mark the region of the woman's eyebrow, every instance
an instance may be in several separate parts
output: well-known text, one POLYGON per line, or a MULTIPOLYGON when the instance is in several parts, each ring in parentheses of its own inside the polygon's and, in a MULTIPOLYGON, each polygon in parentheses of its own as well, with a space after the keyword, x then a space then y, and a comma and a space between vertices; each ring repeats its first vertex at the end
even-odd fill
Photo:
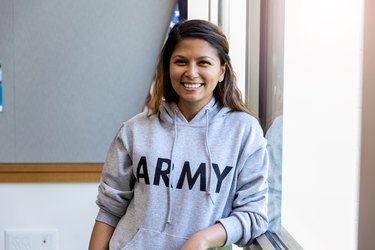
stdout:
MULTIPOLYGON (((186 59, 188 57, 186 57, 182 55, 177 54, 177 55, 172 56, 171 59, 178 58, 186 59)), ((196 58, 200 60, 204 59, 207 59, 214 60, 214 58, 209 56, 202 56, 200 57, 196 58)))
POLYGON ((213 60, 215 59, 209 56, 203 56, 198 58, 199 59, 208 59, 213 60))
POLYGON ((178 58, 180 58, 185 59, 186 57, 182 55, 177 55, 179 54, 172 56, 171 59, 178 58))

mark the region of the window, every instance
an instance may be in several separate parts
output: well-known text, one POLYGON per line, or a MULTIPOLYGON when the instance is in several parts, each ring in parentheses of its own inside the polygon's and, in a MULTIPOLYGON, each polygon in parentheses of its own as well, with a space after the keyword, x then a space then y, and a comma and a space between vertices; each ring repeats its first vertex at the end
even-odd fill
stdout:
POLYGON ((281 194, 282 148, 283 105, 284 36, 284 1, 263 0, 259 1, 210 1, 206 1, 204 6, 202 1, 188 0, 188 19, 197 18, 209 20, 220 25, 227 36, 230 43, 230 54, 239 85, 250 109, 257 117, 264 129, 265 135, 269 142, 268 146, 271 164, 269 176, 270 191, 269 208, 270 227, 268 232, 254 243, 253 249, 299 249, 300 247, 281 225, 281 194))
POLYGON ((360 130, 362 61, 363 1, 354 0, 342 1, 337 0, 323 1, 297 0, 299 1, 285 1, 284 100, 283 147, 282 224, 305 249, 356 249, 358 216, 358 178, 360 130))
MULTIPOLYGON (((231 45, 231 57, 241 85, 246 96, 248 105, 258 116, 267 136, 271 142, 280 140, 283 134, 282 143, 277 146, 270 145, 275 161, 272 176, 277 177, 271 185, 276 187, 271 195, 271 206, 279 207, 281 198, 281 220, 276 220, 279 230, 272 229, 263 237, 256 242, 255 249, 298 249, 302 247, 306 249, 357 249, 358 205, 358 182, 360 150, 361 98, 362 77, 364 1, 353 0, 343 1, 338 0, 326 1, 294 0, 296 1, 264 0, 234 1, 222 0, 188 0, 189 17, 207 19, 213 21, 217 20, 227 31, 231 45), (281 189, 276 185, 282 173, 281 189), (282 171, 277 158, 282 155, 282 171), (245 50, 239 45, 246 40, 245 50), (282 144, 282 154, 278 154, 282 144), (247 23, 245 30, 242 23, 247 23)), ((276 211, 275 218, 279 218, 276 211)))

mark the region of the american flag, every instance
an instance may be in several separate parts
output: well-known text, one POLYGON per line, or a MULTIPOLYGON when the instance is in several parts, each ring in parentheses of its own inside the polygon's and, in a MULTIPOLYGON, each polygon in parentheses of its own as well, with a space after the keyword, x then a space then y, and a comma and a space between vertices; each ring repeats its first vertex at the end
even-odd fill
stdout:
MULTIPOLYGON (((180 21, 180 8, 178 2, 177 2, 174 10, 172 18, 170 23, 169 28, 170 29, 177 23, 180 21)), ((151 99, 151 94, 153 83, 152 81, 149 93, 147 97, 146 98, 144 110, 147 110, 148 108, 149 103, 151 99)))

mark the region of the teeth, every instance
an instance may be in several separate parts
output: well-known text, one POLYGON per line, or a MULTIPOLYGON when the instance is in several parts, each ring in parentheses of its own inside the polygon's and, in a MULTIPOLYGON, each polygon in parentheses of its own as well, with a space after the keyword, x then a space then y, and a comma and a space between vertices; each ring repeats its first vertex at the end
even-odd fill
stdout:
POLYGON ((193 84, 183 83, 184 87, 189 88, 198 88, 202 85, 200 84, 193 84))

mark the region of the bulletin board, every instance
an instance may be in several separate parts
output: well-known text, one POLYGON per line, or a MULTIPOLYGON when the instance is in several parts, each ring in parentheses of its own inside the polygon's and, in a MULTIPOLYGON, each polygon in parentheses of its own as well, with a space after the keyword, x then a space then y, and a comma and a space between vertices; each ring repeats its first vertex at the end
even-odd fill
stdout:
POLYGON ((28 181, 30 176, 36 174, 40 181, 97 181, 109 145, 122 122, 142 111, 154 75, 157 58, 166 34, 175 4, 173 0, 129 0, 125 1, 41 0, 2 0, 0 4, 0 62, 2 70, 2 103, 3 109, 0 113, 0 182, 9 181, 28 181), (45 178, 51 173, 56 177, 45 178), (86 176, 80 179, 77 175, 86 176))

